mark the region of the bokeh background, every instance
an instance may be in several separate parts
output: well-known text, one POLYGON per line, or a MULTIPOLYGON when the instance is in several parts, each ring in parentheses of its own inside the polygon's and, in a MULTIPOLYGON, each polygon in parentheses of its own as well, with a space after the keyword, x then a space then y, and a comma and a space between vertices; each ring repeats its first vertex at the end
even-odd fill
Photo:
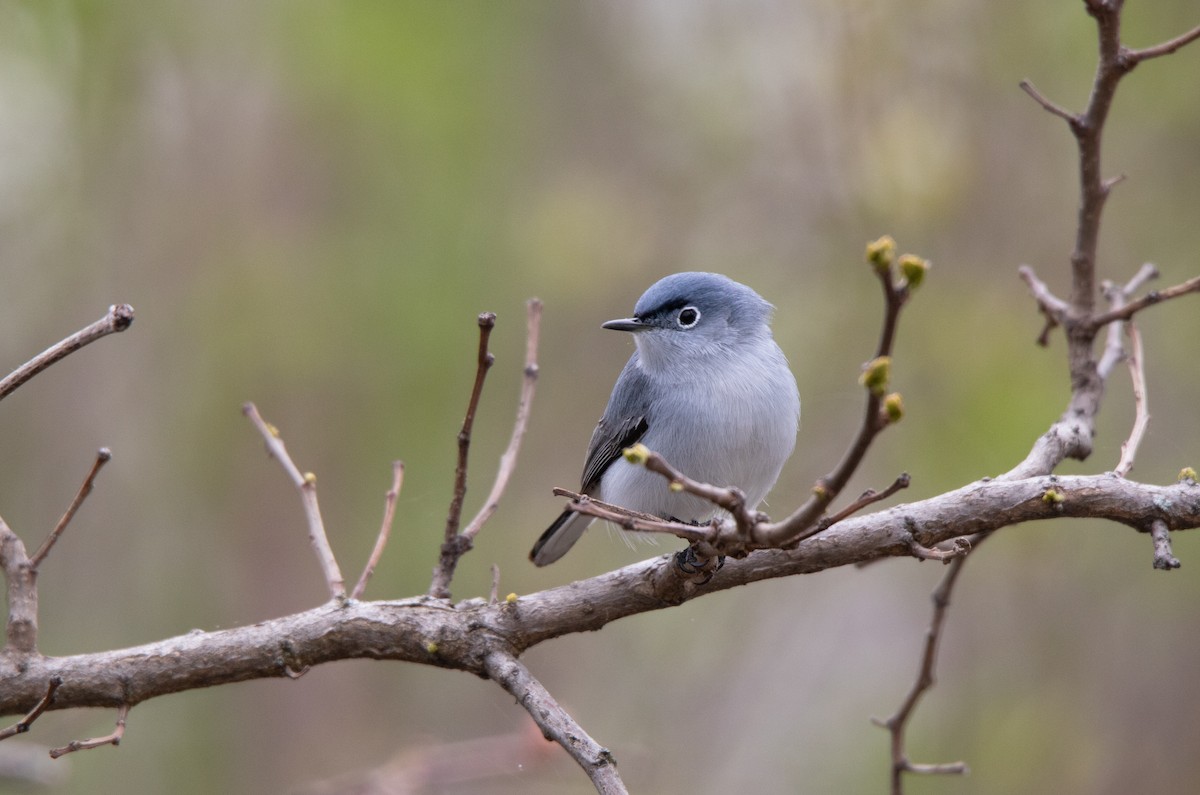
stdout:
MULTIPOLYGON (((34 546, 54 524, 101 445, 115 457, 42 573, 42 649, 58 655, 109 649, 306 610, 325 599, 296 494, 239 410, 250 399, 280 428, 299 466, 317 473, 325 519, 344 570, 354 577, 374 542, 393 458, 408 464, 395 533, 367 596, 397 598, 426 590, 451 490, 456 435, 473 373, 477 313, 496 311, 495 365, 475 433, 468 514, 486 492, 515 414, 527 296, 545 300, 540 385, 519 468, 503 505, 454 580, 456 598, 486 595, 493 561, 502 569, 501 592, 529 593, 663 552, 596 529, 559 565, 536 571, 524 557, 559 505, 550 487, 575 485, 588 435, 631 344, 598 324, 627 313, 646 285, 677 269, 718 270, 752 285, 778 307, 775 327, 805 399, 798 449, 769 505, 786 513, 841 454, 861 411, 857 370, 873 348, 880 316, 878 290, 861 257, 865 242, 885 232, 935 264, 902 323, 894 373, 909 414, 879 441, 851 492, 912 473, 907 499, 928 496, 1014 465, 1066 404, 1062 337, 1036 348, 1041 322, 1015 271, 1025 261, 1062 292, 1074 228, 1076 165, 1068 131, 1016 88, 1023 77, 1070 108, 1084 103, 1094 62, 1094 28, 1079 2, 786 2, 456 3, 181 0, 158 2, 2 2, 0 10, 0 369, 8 369, 122 301, 137 308, 134 327, 56 365, 0 405, 0 514, 34 546)), ((1064 521, 1005 529, 967 567, 953 607, 935 688, 913 722, 909 748, 918 761, 968 761, 970 778, 909 780, 911 793, 1194 792, 1200 739, 1200 542, 1188 533, 1174 539, 1182 571, 1153 572, 1149 539, 1107 523, 1064 521)), ((612 748, 636 793, 849 793, 886 791, 888 738, 867 719, 892 712, 913 680, 939 565, 899 561, 742 588, 532 649, 527 664, 598 740, 612 748)), ((442 764, 425 793, 586 793, 591 785, 499 687, 461 674, 393 663, 350 662, 317 668, 299 681, 263 681, 173 696, 138 706, 121 747, 77 754, 48 767, 55 793, 330 792, 383 765, 395 778, 442 764), (478 749, 516 746, 492 766, 478 749)), ((1169 285, 1200 272, 1200 46, 1138 68, 1121 87, 1106 136, 1106 174, 1128 174, 1108 204, 1100 265, 1103 277, 1121 279, 1153 260, 1169 285)), ((1157 483, 1200 461, 1196 301, 1187 298, 1140 315, 1153 420, 1133 475, 1157 483)), ((1198 23, 1194 0, 1129 3, 1124 37, 1136 47, 1159 42, 1198 23)), ((1063 472, 1112 469, 1133 415, 1127 374, 1118 369, 1108 393, 1094 457, 1063 472)), ((23 741, 53 745, 111 730, 110 710, 48 714, 23 741)))

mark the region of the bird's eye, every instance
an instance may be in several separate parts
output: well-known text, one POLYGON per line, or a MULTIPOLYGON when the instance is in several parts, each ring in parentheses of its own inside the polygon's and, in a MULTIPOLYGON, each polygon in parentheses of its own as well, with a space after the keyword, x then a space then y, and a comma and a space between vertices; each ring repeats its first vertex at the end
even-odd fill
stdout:
POLYGON ((694 327, 698 322, 701 316, 699 310, 692 306, 688 306, 679 311, 677 322, 680 327, 686 329, 694 327))

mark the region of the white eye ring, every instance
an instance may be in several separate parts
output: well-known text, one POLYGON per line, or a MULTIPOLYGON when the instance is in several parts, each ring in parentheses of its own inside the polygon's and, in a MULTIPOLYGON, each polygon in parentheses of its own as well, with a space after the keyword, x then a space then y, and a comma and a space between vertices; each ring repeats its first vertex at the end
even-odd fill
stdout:
POLYGON ((695 306, 686 306, 680 310, 677 316, 677 323, 680 328, 689 329, 697 325, 701 317, 700 311, 695 306))

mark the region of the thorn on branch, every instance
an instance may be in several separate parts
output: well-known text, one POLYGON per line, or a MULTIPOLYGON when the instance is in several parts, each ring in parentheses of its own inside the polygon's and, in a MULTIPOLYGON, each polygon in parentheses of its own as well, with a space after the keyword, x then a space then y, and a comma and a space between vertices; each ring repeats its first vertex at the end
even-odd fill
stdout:
POLYGON ((119 746, 125 732, 127 718, 130 708, 126 703, 118 707, 118 717, 115 730, 110 734, 90 739, 70 742, 67 746, 51 749, 49 753, 51 757, 56 759, 66 754, 82 750, 86 750, 108 745, 119 746))

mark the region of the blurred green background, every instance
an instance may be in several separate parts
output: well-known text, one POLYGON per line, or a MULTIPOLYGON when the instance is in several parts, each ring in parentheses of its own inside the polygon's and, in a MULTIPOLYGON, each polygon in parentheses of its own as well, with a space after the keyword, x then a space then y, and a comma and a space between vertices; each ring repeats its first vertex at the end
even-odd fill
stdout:
MULTIPOLYGON (((95 491, 42 571, 42 650, 56 656, 114 648, 301 611, 325 600, 296 494, 239 410, 250 399, 280 428, 299 467, 317 472, 326 523, 346 576, 355 577, 375 538, 393 458, 408 464, 395 533, 367 596, 392 599, 425 591, 450 496, 455 440, 473 373, 477 313, 496 311, 495 356, 475 435, 468 515, 487 491, 516 409, 527 296, 544 299, 542 375, 522 459, 503 505, 456 576, 456 598, 486 595, 495 561, 503 593, 541 590, 661 552, 595 528, 561 564, 535 571, 524 556, 560 506, 550 487, 575 485, 589 433, 631 344, 598 324, 625 314, 652 280, 679 269, 718 270, 753 286, 778 307, 775 330, 799 380, 805 408, 797 453, 769 502, 776 515, 791 510, 838 457, 859 419, 858 367, 875 345, 879 292, 861 259, 864 243, 885 232, 935 264, 900 329, 894 377, 909 414, 879 441, 852 492, 911 472, 913 500, 1013 466, 1064 407, 1068 391, 1061 336, 1045 351, 1033 345, 1042 323, 1015 272, 1023 261, 1064 292, 1076 201, 1074 148, 1066 129, 1016 88, 1023 77, 1070 108, 1085 101, 1094 61, 1094 28, 1079 2, 620 2, 50 2, 0 2, 0 370, 7 370, 122 301, 137 308, 134 327, 56 365, 0 405, 0 514, 33 547, 56 522, 100 445, 115 452, 95 491)), ((938 679, 909 732, 917 761, 968 761, 968 779, 910 779, 912 793, 1193 793, 1200 771, 1199 542, 1187 533, 1175 539, 1181 572, 1153 572, 1149 539, 1109 523, 1058 522, 1004 530, 966 568, 946 634, 938 679)), ((540 646, 525 658, 554 694, 619 761, 627 784, 638 793, 845 793, 886 791, 888 740, 867 718, 892 713, 913 679, 939 566, 902 561, 755 585, 540 646)), ((410 772, 446 751, 458 773, 487 765, 450 743, 513 736, 520 747, 490 777, 417 789, 424 792, 589 793, 590 784, 499 687, 459 674, 388 662, 325 665, 297 681, 256 682, 162 698, 135 708, 121 748, 79 753, 50 766, 59 793, 329 792, 388 762, 410 772)), ((1195 233, 1200 216, 1200 45, 1134 71, 1120 90, 1106 137, 1106 174, 1128 174, 1107 205, 1101 276, 1123 280, 1149 259, 1170 285, 1200 272, 1195 233)), ((1200 460, 1196 399, 1200 310, 1187 298, 1142 315, 1152 422, 1133 476, 1160 483, 1200 460)), ((1124 36, 1135 47, 1157 43, 1198 23, 1195 0, 1129 3, 1124 36)), ((1093 459, 1062 471, 1100 472, 1113 468, 1133 413, 1124 369, 1113 376, 1093 459)), ((111 730, 111 710, 48 714, 23 741, 53 745, 111 730)))

